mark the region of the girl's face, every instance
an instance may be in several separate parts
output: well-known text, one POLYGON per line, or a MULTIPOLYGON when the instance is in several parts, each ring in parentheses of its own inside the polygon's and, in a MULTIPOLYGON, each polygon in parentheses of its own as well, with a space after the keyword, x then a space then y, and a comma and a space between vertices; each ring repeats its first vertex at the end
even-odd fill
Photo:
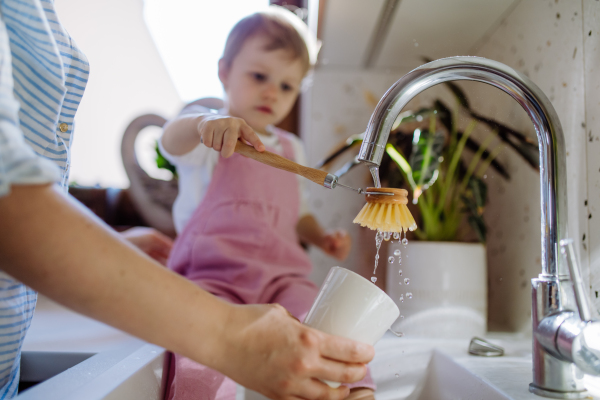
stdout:
POLYGON ((301 61, 293 58, 288 50, 284 49, 269 51, 264 49, 270 42, 263 36, 257 35, 246 40, 242 48, 228 68, 222 59, 219 63, 219 77, 223 85, 228 98, 227 105, 229 115, 243 119, 258 132, 265 133, 266 126, 271 124, 275 125, 285 118, 293 106, 298 95, 304 72, 301 61))

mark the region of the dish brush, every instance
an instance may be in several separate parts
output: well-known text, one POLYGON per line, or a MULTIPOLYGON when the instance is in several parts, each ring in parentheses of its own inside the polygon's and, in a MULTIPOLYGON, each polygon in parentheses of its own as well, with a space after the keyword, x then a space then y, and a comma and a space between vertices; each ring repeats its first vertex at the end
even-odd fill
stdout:
POLYGON ((356 217, 353 222, 374 230, 378 230, 384 232, 400 232, 414 231, 417 227, 416 223, 407 206, 408 200, 408 191, 403 189, 368 187, 365 192, 367 202, 363 207, 356 217))
POLYGON ((408 193, 405 189, 377 188, 358 189, 338 183, 338 176, 320 170, 303 166, 276 154, 267 151, 259 152, 252 147, 238 140, 234 152, 253 159, 266 165, 302 176, 322 186, 332 189, 338 186, 366 195, 367 203, 355 219, 354 222, 382 232, 399 232, 416 229, 416 223, 406 205, 408 201, 408 193))

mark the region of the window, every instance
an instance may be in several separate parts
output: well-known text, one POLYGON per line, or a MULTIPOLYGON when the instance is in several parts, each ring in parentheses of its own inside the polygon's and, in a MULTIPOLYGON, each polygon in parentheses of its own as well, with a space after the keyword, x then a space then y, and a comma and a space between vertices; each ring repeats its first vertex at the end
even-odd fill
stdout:
POLYGON ((186 0, 145 0, 144 13, 146 23, 173 82, 182 100, 188 102, 203 97, 223 97, 222 87, 217 75, 217 65, 222 53, 228 33, 235 23, 246 15, 268 8, 269 0, 226 0, 208 1, 186 0))

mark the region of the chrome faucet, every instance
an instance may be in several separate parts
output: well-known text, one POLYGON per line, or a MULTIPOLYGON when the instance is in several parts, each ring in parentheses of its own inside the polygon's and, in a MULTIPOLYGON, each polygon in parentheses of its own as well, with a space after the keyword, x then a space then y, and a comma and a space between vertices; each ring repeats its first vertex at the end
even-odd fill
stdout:
POLYGON ((583 373, 600 375, 600 322, 592 322, 580 278, 578 284, 572 285, 580 276, 569 244, 565 242, 569 262, 560 259, 559 241, 567 236, 566 157, 563 133, 559 119, 552 105, 546 96, 529 78, 509 67, 496 61, 478 57, 452 57, 434 61, 413 70, 396 82, 384 95, 374 110, 365 133, 358 157, 359 161, 368 164, 372 171, 380 165, 391 128, 402 109, 412 98, 429 87, 449 81, 466 80, 482 82, 496 87, 505 92, 518 102, 530 117, 536 130, 539 144, 541 200, 541 248, 542 270, 538 278, 532 279, 533 365, 533 381, 529 387, 530 391, 539 395, 554 398, 583 398, 587 396, 583 381, 583 373), (569 276, 569 266, 573 266, 575 272, 569 276))

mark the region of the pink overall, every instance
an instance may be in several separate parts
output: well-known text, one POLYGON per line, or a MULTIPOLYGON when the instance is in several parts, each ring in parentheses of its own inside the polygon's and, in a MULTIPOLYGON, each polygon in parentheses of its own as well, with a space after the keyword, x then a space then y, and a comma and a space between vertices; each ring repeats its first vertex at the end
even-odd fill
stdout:
MULTIPOLYGON (((309 257, 300 245, 296 230, 299 208, 299 191, 297 177, 287 172, 273 168, 234 153, 229 159, 220 158, 214 170, 212 178, 204 198, 175 242, 168 264, 169 268, 181 274, 212 294, 236 304, 254 304, 279 303, 300 320, 304 319, 319 289, 308 278, 312 267, 309 257)), ((171 362, 166 399, 186 400, 191 399, 234 399, 236 394, 236 383, 222 374, 174 353, 171 362)), ((294 159, 293 149, 286 132, 276 130, 285 158, 294 159)), ((364 380, 351 386, 375 388, 369 374, 364 380)))

